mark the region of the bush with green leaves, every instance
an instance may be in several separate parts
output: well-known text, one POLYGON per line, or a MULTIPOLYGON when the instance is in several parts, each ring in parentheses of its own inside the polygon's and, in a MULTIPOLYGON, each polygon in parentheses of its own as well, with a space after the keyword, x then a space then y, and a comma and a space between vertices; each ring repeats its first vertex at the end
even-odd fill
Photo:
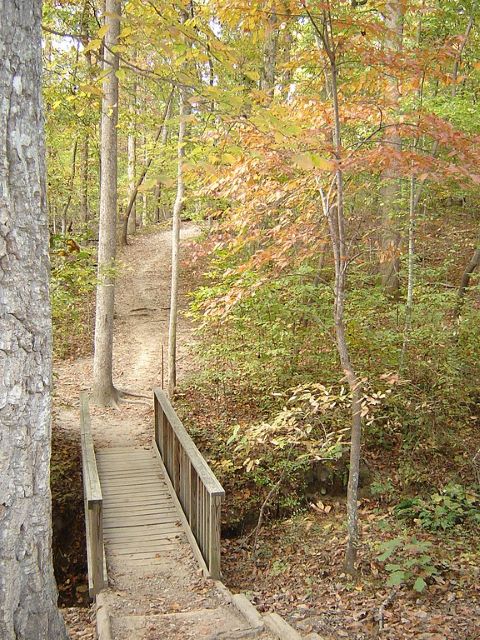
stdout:
POLYGON ((50 256, 51 260, 51 281, 50 286, 52 310, 54 345, 54 353, 60 357, 66 357, 90 342, 93 319, 90 308, 96 283, 95 249, 80 247, 81 238, 58 236, 52 236, 50 256))
MULTIPOLYGON (((235 425, 226 443, 228 457, 219 463, 223 473, 240 471, 258 486, 271 487, 281 480, 282 490, 278 492, 280 505, 288 511, 305 502, 305 491, 308 484, 315 484, 315 470, 320 466, 334 473, 346 469, 345 453, 348 448, 349 431, 348 422, 351 399, 350 392, 343 385, 328 386, 316 383, 295 387, 281 395, 285 405, 270 419, 244 426, 235 425)), ((373 421, 373 416, 385 394, 371 390, 363 396, 362 411, 367 424, 373 421)))
POLYGON ((428 499, 418 497, 406 498, 396 505, 394 512, 398 518, 418 523, 424 529, 431 531, 445 530, 467 521, 472 521, 480 524, 480 496, 474 491, 456 483, 449 483, 440 491, 432 494, 428 499))
POLYGON ((427 586, 428 579, 440 572, 438 564, 430 553, 432 543, 425 541, 421 541, 415 538, 398 537, 378 544, 377 549, 379 553, 377 560, 383 564, 388 576, 387 585, 393 587, 403 585, 413 588, 416 592, 423 592, 427 586))

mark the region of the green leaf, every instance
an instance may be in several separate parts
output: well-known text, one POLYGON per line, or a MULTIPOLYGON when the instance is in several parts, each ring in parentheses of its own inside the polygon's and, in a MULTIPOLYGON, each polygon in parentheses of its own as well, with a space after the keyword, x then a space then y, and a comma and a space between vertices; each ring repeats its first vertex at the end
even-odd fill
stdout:
POLYGON ((396 538, 385 543, 380 546, 385 550, 382 554, 377 557, 378 560, 383 562, 389 558, 396 550, 400 546, 401 542, 400 540, 396 538))
POLYGON ((399 585, 404 581, 405 577, 405 572, 403 571, 396 571, 390 575, 387 581, 387 585, 390 586, 395 586, 399 585))
POLYGON ((418 577, 415 582, 413 586, 413 589, 418 592, 423 592, 423 591, 427 585, 426 584, 426 583, 422 577, 418 577))

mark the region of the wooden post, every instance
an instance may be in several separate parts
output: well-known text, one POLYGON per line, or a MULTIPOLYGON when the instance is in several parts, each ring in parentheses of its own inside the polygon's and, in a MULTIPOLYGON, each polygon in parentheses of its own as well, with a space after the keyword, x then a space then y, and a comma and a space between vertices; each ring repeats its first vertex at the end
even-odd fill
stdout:
POLYGON ((173 449, 172 472, 173 473, 172 482, 177 496, 179 495, 180 483, 180 444, 175 434, 173 434, 173 449))
POLYGON ((93 590, 95 594, 99 593, 104 587, 103 556, 104 552, 103 547, 103 510, 101 501, 93 501, 88 504, 88 515, 90 522, 90 534, 91 538, 90 542, 91 548, 92 570, 92 576, 93 590))
POLYGON ((198 542, 198 529, 197 531, 198 523, 197 494, 197 489, 198 477, 196 471, 191 471, 190 496, 190 516, 189 520, 190 526, 195 537, 198 542))
POLYGON ((162 447, 161 426, 163 426, 163 421, 160 420, 161 414, 163 412, 159 405, 158 400, 154 395, 154 438, 158 448, 162 455, 162 447))
POLYGON ((192 515, 192 465, 189 459, 187 457, 187 466, 186 489, 186 494, 185 498, 186 502, 185 507, 185 513, 188 521, 191 527, 192 515))
POLYGON ((212 578, 218 580, 220 579, 220 567, 221 549, 220 545, 221 533, 221 511, 222 495, 212 495, 210 502, 210 515, 209 519, 210 531, 209 536, 210 540, 209 549, 208 567, 212 578))
POLYGON ((167 450, 168 440, 167 442, 169 425, 167 419, 162 407, 162 430, 161 428, 162 436, 162 445, 159 449, 166 466, 168 469, 166 460, 167 456, 167 450))

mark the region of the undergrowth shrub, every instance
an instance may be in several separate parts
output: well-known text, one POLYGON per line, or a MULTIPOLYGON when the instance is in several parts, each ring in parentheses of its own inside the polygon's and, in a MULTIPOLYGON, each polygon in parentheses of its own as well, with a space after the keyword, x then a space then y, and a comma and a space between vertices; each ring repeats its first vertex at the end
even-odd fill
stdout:
MULTIPOLYGON (((379 388, 388 383, 393 392, 381 402, 381 408, 364 430, 365 452, 387 452, 385 473, 402 489, 431 487, 445 481, 472 482, 472 447, 476 441, 475 420, 480 419, 480 395, 478 391, 476 367, 480 357, 480 308, 467 300, 459 321, 453 317, 456 289, 444 286, 448 276, 445 265, 417 264, 412 328, 407 332, 405 358, 401 367, 401 355, 405 334, 405 307, 403 291, 398 301, 387 298, 378 283, 376 275, 361 262, 350 264, 346 314, 346 327, 354 364, 360 376, 372 387, 379 388)), ((328 264, 319 270, 315 261, 308 259, 270 277, 267 271, 235 270, 239 257, 224 247, 216 251, 207 280, 193 295, 192 315, 202 323, 199 356, 203 364, 201 375, 196 377, 196 386, 204 384, 214 390, 218 399, 232 394, 253 396, 270 424, 280 410, 285 392, 295 386, 321 383, 328 387, 337 384, 339 368, 332 319, 332 271, 328 264), (241 290, 234 289, 241 280, 241 290)), ((350 425, 347 412, 342 426, 350 425)), ((475 284, 469 295, 475 295, 475 284)))
MULTIPOLYGON (((223 432, 224 443, 216 448, 211 464, 228 493, 232 494, 229 515, 229 522, 244 521, 248 513, 256 513, 270 491, 274 489, 269 501, 268 510, 278 515, 290 515, 300 508, 306 507, 310 498, 324 492, 323 487, 341 484, 342 494, 345 489, 349 428, 345 426, 348 422, 351 398, 349 391, 341 384, 328 387, 317 383, 298 386, 278 395, 281 402, 280 408, 267 420, 232 426, 228 433, 223 432)), ((362 402, 362 413, 368 425, 373 422, 383 400, 392 390, 373 391, 367 387, 362 402)))
POLYGON ((432 494, 427 499, 420 497, 405 498, 395 506, 394 513, 400 519, 416 523, 425 530, 434 531, 450 529, 459 524, 469 521, 480 525, 480 496, 475 491, 454 483, 449 483, 439 491, 432 494))
POLYGON ((51 280, 50 287, 52 310, 54 349, 55 355, 62 358, 78 354, 86 350, 91 343, 93 321, 92 304, 96 281, 95 248, 87 248, 79 246, 84 238, 68 237, 56 235, 52 237, 50 254, 51 262, 51 280))
POLYGON ((424 591, 430 578, 440 573, 440 567, 432 552, 432 543, 405 536, 401 536, 378 544, 377 549, 379 553, 377 560, 382 563, 388 576, 387 585, 392 587, 399 586, 404 584, 418 592, 424 591))

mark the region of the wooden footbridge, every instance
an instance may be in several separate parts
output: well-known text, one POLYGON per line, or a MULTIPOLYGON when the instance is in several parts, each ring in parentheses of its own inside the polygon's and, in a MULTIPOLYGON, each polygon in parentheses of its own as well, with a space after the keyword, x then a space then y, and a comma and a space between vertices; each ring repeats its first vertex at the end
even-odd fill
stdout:
POLYGON ((276 614, 260 615, 243 594, 232 595, 221 583, 220 550, 221 505, 224 498, 223 489, 183 426, 164 393, 157 388, 154 392, 155 421, 152 448, 114 447, 95 450, 86 394, 81 395, 81 433, 89 589, 90 595, 97 600, 97 628, 99 640, 185 640, 189 639, 224 640, 242 638, 298 640, 301 636, 276 614))

